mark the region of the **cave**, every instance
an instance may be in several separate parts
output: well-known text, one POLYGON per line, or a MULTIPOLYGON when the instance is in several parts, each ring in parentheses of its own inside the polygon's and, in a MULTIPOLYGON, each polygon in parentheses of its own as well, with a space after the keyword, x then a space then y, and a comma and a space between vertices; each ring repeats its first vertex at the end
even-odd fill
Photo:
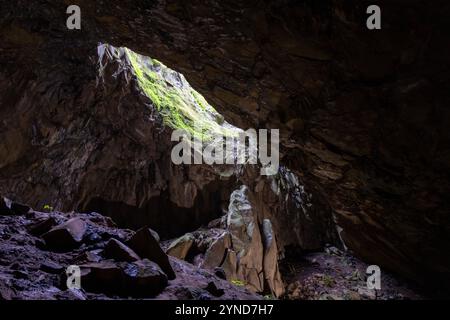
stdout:
POLYGON ((366 28, 368 0, 341 0, 193 1, 161 0, 144 1, 110 0, 106 6, 102 1, 72 0, 81 10, 81 29, 67 29, 67 2, 15 0, 0 7, 0 219, 0 299, 95 299, 124 297, 135 291, 145 296, 145 285, 152 283, 151 298, 188 299, 214 298, 304 300, 381 300, 450 298, 450 136, 448 38, 450 5, 445 1, 377 1, 382 13, 381 29, 366 28), (175 164, 171 159, 175 129, 203 138, 215 133, 231 137, 247 129, 279 130, 279 167, 274 174, 261 175, 262 163, 228 164, 175 164), (18 281, 31 281, 19 270, 37 270, 64 278, 63 268, 71 264, 81 265, 83 278, 96 292, 73 292, 61 285, 51 293, 46 282, 33 294, 18 281), (382 289, 366 289, 367 267, 376 265, 382 271, 382 289), (98 285, 112 275, 122 283, 103 295, 98 285), (185 289, 206 282, 203 272, 211 273, 216 284, 197 290, 185 289), (71 250, 51 257, 51 244, 59 242, 71 250), (143 273, 149 278, 136 279, 143 273), (20 254, 12 253, 18 245, 20 254))

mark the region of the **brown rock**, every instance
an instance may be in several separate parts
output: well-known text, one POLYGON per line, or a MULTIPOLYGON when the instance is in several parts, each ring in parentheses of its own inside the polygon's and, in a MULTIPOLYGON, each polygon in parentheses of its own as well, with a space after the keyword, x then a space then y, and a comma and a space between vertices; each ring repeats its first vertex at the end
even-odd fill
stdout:
POLYGON ((265 279, 269 286, 274 296, 279 297, 285 293, 284 284, 282 280, 278 265, 278 250, 276 241, 275 237, 270 220, 266 219, 263 222, 263 226, 264 256, 263 263, 264 271, 264 275, 265 279))
POLYGON ((248 197, 248 187, 243 186, 231 194, 227 222, 233 241, 233 248, 236 252, 238 257, 237 278, 244 281, 249 289, 255 292, 261 292, 264 290, 263 267, 263 247, 260 230, 256 213, 248 197))
POLYGON ((167 256, 161 248, 158 242, 153 235, 149 228, 142 228, 136 232, 134 236, 126 244, 135 251, 140 257, 148 259, 158 264, 161 268, 167 275, 170 280, 177 278, 175 274, 167 256))
POLYGON ((228 280, 231 281, 237 278, 237 258, 236 254, 233 250, 229 249, 228 248, 225 259, 221 267, 223 270, 228 280))
POLYGON ((42 236, 46 243, 46 246, 52 250, 65 252, 70 250, 78 246, 81 242, 86 231, 86 223, 82 219, 78 218, 73 218, 62 224, 52 229, 46 233, 42 235, 42 236))
POLYGON ((135 261, 140 260, 140 257, 131 249, 121 242, 113 238, 108 241, 104 250, 104 254, 106 258, 110 258, 119 261, 131 262, 135 261))
POLYGON ((167 254, 175 257, 182 260, 185 260, 187 255, 188 255, 189 251, 194 243, 194 237, 193 235, 188 233, 172 242, 169 247, 166 251, 167 254))
POLYGON ((231 238, 229 232, 224 232, 213 242, 207 250, 205 254, 204 261, 201 267, 212 269, 221 265, 224 260, 227 249, 231 247, 231 238))

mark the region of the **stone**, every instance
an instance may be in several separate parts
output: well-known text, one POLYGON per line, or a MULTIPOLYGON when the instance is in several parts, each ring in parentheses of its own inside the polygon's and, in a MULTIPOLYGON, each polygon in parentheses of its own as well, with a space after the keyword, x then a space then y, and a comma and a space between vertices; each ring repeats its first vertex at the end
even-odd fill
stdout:
POLYGON ((12 202, 10 207, 13 212, 18 215, 23 215, 27 214, 30 210, 30 207, 26 205, 20 203, 14 202, 12 202))
POLYGON ((188 233, 172 242, 166 251, 167 254, 182 260, 185 260, 188 255, 188 254, 194 243, 195 238, 192 234, 188 233))
POLYGON ((205 253, 204 259, 202 267, 206 268, 213 269, 220 266, 225 258, 226 250, 231 247, 231 238, 229 232, 225 231, 216 239, 212 243, 205 253))
POLYGON ((1 277, 0 278, 0 301, 3 300, 12 300, 12 299, 15 295, 15 291, 12 287, 10 281, 1 277))
POLYGON ((224 289, 220 288, 218 288, 215 282, 211 281, 212 282, 209 282, 205 289, 207 291, 214 296, 217 297, 223 296, 224 292, 224 289))
POLYGON ((168 279, 166 275, 157 264, 147 259, 143 259, 129 264, 124 268, 125 278, 124 285, 131 290, 129 294, 135 297, 142 297, 155 296, 161 292, 168 285, 168 279))
POLYGON ((177 278, 167 256, 162 249, 149 228, 143 228, 138 230, 126 244, 131 248, 142 258, 146 258, 158 264, 168 277, 171 280, 177 278))
POLYGON ((72 218, 66 222, 53 228, 41 236, 45 241, 48 248, 55 251, 65 252, 73 249, 80 245, 84 235, 86 231, 86 223, 82 219, 78 218, 72 218))
POLYGON ((11 201, 10 199, 2 197, 0 201, 0 214, 5 215, 23 215, 27 214, 30 210, 30 207, 17 202, 11 201))
POLYGON ((117 263, 111 260, 105 260, 98 263, 93 263, 80 265, 82 273, 81 283, 84 289, 90 292, 122 296, 141 297, 153 297, 160 293, 167 285, 167 276, 157 264, 147 259, 131 262, 133 263, 121 262, 117 263))
POLYGON ((105 260, 100 262, 84 264, 79 266, 81 270, 81 283, 83 289, 89 292, 111 294, 118 294, 123 293, 123 287, 122 282, 124 278, 124 272, 118 264, 110 260, 105 260))
POLYGON ((272 293, 275 297, 279 297, 283 295, 285 291, 285 286, 282 279, 279 269, 278 262, 278 250, 276 241, 271 222, 267 219, 264 219, 263 226, 264 256, 263 260, 264 274, 265 279, 269 286, 272 293))
POLYGON ((54 274, 60 274, 64 269, 64 267, 57 263, 50 261, 46 261, 42 263, 41 262, 40 269, 41 270, 47 273, 54 274))
POLYGON ((248 196, 248 187, 242 186, 231 194, 230 199, 227 221, 228 229, 232 236, 233 248, 236 252, 238 262, 237 269, 237 279, 242 280, 246 283, 246 287, 254 292, 261 292, 264 290, 263 267, 263 247, 261 235, 257 217, 248 196))
POLYGON ((226 257, 225 258, 221 266, 226 278, 230 281, 235 280, 237 277, 237 264, 238 266, 236 252, 231 249, 227 249, 226 257))
POLYGON ((75 258, 74 261, 77 263, 82 263, 99 262, 103 259, 102 258, 100 254, 103 251, 100 249, 96 249, 98 250, 86 251, 84 252, 75 258))
POLYGON ((52 217, 48 218, 32 224, 28 226, 28 229, 29 233, 35 236, 40 236, 48 231, 57 224, 56 220, 52 217))
POLYGON ((121 242, 115 239, 110 239, 106 245, 103 252, 105 257, 119 261, 131 262, 135 261, 140 260, 140 257, 130 248, 121 242))
POLYGON ((227 278, 226 274, 223 268, 221 267, 218 267, 214 268, 214 273, 217 277, 221 279, 226 280, 227 278))
POLYGON ((0 215, 11 215, 12 213, 12 212, 7 204, 7 203, 3 197, 0 197, 0 215))

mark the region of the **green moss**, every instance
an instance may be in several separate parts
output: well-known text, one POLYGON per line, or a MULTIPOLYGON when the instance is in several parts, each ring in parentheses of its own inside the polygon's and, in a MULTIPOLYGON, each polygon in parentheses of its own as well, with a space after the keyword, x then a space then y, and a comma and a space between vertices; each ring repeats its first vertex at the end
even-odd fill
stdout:
POLYGON ((126 49, 126 52, 139 85, 143 92, 152 102, 164 119, 165 124, 175 129, 183 129, 194 137, 206 140, 211 140, 214 134, 219 134, 225 136, 237 136, 238 132, 237 129, 228 124, 224 124, 222 116, 211 106, 207 102, 202 95, 193 89, 186 81, 183 76, 170 69, 160 62, 154 59, 138 55, 130 50, 126 49))
POLYGON ((232 281, 230 282, 236 286, 244 286, 247 284, 243 281, 238 279, 233 279, 235 280, 230 280, 232 281))

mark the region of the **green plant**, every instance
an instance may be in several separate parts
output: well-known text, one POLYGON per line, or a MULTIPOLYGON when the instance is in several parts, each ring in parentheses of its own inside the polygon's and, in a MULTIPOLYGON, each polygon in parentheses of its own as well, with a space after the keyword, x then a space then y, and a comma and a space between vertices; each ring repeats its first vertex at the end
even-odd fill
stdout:
POLYGON ((49 211, 53 211, 53 207, 47 204, 43 206, 43 209, 49 211))
POLYGON ((322 280, 325 286, 330 287, 332 287, 335 283, 334 279, 330 276, 328 275, 324 275, 322 278, 322 280))
POLYGON ((237 286, 244 286, 247 284, 243 281, 238 279, 235 279, 231 280, 231 283, 237 286))

